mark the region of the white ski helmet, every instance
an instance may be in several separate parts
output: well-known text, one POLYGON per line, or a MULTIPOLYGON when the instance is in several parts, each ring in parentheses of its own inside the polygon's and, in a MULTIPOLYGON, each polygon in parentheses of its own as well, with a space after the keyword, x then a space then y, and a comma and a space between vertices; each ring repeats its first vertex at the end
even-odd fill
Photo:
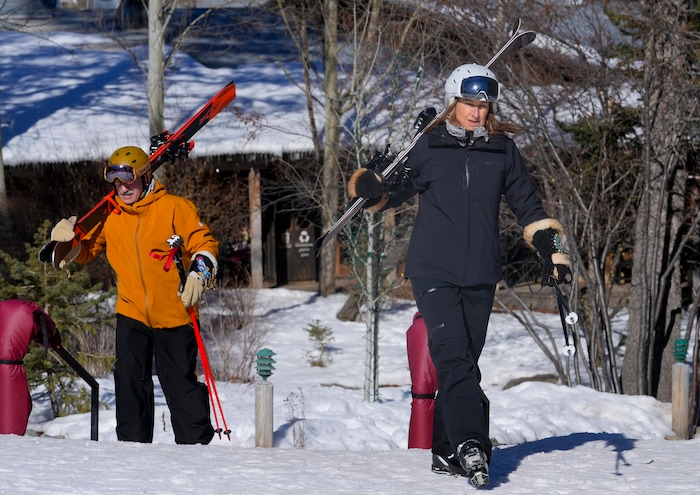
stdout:
POLYGON ((494 73, 487 68, 477 64, 464 64, 455 69, 449 76, 445 83, 445 105, 449 107, 456 98, 467 98, 491 102, 495 113, 495 104, 498 100, 500 95, 500 85, 494 73))

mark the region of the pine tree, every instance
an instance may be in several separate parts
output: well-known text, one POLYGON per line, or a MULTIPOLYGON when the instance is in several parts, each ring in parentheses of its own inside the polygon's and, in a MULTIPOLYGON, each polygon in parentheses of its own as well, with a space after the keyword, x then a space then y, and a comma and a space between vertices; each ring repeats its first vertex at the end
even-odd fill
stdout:
MULTIPOLYGON (((56 270, 38 260, 38 251, 47 241, 50 224, 47 220, 35 234, 33 245, 25 244, 27 260, 20 260, 0 250, 0 299, 19 299, 35 301, 51 318, 60 332, 63 346, 93 375, 103 375, 110 370, 114 359, 114 315, 109 301, 114 295, 114 290, 103 291, 102 284, 93 284, 86 268, 81 265, 69 265, 70 270, 56 270)), ((83 388, 75 386, 75 374, 57 357, 41 346, 32 345, 24 360, 30 389, 43 390, 50 398, 54 415, 58 416, 72 413, 90 411, 89 393, 83 388)))

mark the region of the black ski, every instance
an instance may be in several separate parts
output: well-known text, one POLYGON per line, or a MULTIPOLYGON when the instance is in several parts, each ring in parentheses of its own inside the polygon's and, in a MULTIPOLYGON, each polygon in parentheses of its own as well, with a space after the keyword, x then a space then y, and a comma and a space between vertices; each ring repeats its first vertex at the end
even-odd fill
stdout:
MULTIPOLYGON (((330 239, 335 235, 361 210, 363 206, 368 200, 367 198, 356 197, 351 203, 343 215, 333 224, 329 230, 315 241, 314 248, 317 256, 330 239)), ((531 31, 518 32, 520 27, 520 19, 518 19, 511 37, 495 55, 489 60, 485 66, 487 68, 500 61, 503 57, 528 45, 534 41, 537 34, 531 31)), ((444 117, 449 108, 445 108, 439 113, 419 132, 414 137, 407 147, 398 153, 389 165, 381 171, 382 178, 387 179, 406 158, 417 142, 431 126, 432 122, 440 121, 444 117)))

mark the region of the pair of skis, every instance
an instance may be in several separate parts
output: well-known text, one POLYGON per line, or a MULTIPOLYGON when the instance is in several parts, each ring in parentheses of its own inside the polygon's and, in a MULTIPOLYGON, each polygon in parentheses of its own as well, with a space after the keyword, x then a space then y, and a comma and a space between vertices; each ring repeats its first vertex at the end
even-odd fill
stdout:
MULTIPOLYGON (((162 135, 163 141, 149 157, 151 171, 155 172, 160 166, 182 152, 184 147, 186 152, 190 151, 194 143, 188 143, 192 137, 236 98, 235 82, 231 81, 218 92, 186 122, 173 135, 166 132, 162 135)), ((42 247, 39 253, 39 260, 45 263, 50 263, 57 269, 72 261, 78 255, 80 241, 98 225, 105 221, 111 213, 120 214, 121 210, 116 202, 114 189, 78 220, 74 228, 75 236, 73 240, 68 242, 51 241, 42 247)))
MULTIPOLYGON (((512 31, 511 37, 502 47, 485 65, 486 69, 501 60, 505 56, 522 48, 532 43, 536 39, 536 34, 532 31, 528 31, 520 32, 521 20, 518 19, 515 26, 512 31)), ((314 247, 317 256, 330 239, 340 231, 357 213, 361 211, 368 198, 357 197, 351 203, 345 212, 331 227, 328 231, 316 240, 314 247)), ((418 141, 431 126, 432 122, 440 122, 446 115, 448 108, 445 108, 439 113, 419 132, 414 137, 407 147, 398 153, 389 165, 381 171, 381 175, 385 179, 389 178, 394 171, 402 164, 418 141)))

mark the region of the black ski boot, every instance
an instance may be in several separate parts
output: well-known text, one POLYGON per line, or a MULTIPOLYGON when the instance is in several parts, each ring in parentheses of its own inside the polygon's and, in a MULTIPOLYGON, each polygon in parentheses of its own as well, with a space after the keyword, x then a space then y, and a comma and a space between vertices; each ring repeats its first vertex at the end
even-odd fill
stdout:
POLYGON ((431 468, 433 472, 440 474, 447 474, 466 477, 467 473, 462 468, 459 462, 454 454, 447 456, 439 454, 432 454, 432 464, 431 468))
POLYGON ((456 455, 461 466, 474 487, 479 488, 487 486, 490 481, 488 470, 488 460, 486 454, 480 444, 477 440, 467 440, 458 446, 456 455))

